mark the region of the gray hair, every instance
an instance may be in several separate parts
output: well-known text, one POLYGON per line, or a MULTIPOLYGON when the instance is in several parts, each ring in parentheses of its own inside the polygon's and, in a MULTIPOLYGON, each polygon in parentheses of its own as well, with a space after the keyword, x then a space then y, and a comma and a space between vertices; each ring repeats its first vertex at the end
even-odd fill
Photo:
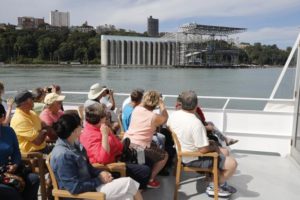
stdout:
POLYGON ((182 104, 182 109, 185 110, 190 111, 196 108, 198 103, 197 95, 194 91, 188 90, 190 91, 185 91, 180 94, 180 100, 182 104))

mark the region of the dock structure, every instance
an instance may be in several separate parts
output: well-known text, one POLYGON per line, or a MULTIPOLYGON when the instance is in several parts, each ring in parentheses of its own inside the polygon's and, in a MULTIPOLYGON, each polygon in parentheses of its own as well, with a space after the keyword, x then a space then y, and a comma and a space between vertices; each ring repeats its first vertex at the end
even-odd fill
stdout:
POLYGON ((170 33, 166 33, 162 38, 171 39, 175 39, 177 42, 177 66, 207 66, 205 67, 214 66, 231 66, 238 65, 239 50, 236 46, 237 41, 235 41, 228 36, 230 35, 244 32, 248 29, 244 28, 240 28, 220 26, 204 25, 199 24, 195 23, 190 23, 180 26, 177 32, 170 33))
POLYGON ((166 33, 162 38, 152 37, 121 36, 113 35, 101 35, 101 64, 104 66, 159 66, 180 66, 203 67, 226 66, 238 66, 239 49, 234 44, 233 40, 228 38, 229 35, 246 31, 246 28, 240 28, 217 26, 201 25, 194 23, 189 23, 191 24, 182 25, 177 32, 171 33, 166 33))
POLYGON ((176 64, 176 42, 172 39, 159 38, 149 37, 141 37, 123 36, 105 35, 101 35, 101 64, 105 66, 110 65, 126 65, 149 66, 172 66, 176 64))

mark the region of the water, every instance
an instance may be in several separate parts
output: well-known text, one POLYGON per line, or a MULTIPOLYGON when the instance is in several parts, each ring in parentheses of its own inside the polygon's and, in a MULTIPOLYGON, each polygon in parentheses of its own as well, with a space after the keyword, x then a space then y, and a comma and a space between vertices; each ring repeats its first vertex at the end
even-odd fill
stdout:
MULTIPOLYGON (((129 93, 132 89, 138 87, 146 89, 154 89, 158 90, 164 94, 171 94, 178 95, 182 90, 193 89, 198 95, 205 96, 220 96, 247 97, 268 98, 278 78, 282 68, 260 68, 238 69, 175 69, 149 68, 145 69, 137 68, 133 69, 123 68, 106 68, 92 67, 94 68, 74 67, 47 68, 41 67, 26 68, 14 67, 0 67, 0 81, 4 83, 7 91, 11 90, 32 89, 39 87, 44 87, 54 83, 60 85, 63 91, 88 91, 90 86, 97 82, 110 88, 114 89, 115 92, 122 92, 129 93)), ((294 69, 289 69, 286 75, 282 85, 276 96, 278 98, 291 98, 294 78, 294 69)), ((202 104, 210 105, 212 101, 201 100, 202 104)), ((83 102, 85 97, 70 97, 83 102)), ((212 104, 220 106, 225 102, 216 101, 212 104)))

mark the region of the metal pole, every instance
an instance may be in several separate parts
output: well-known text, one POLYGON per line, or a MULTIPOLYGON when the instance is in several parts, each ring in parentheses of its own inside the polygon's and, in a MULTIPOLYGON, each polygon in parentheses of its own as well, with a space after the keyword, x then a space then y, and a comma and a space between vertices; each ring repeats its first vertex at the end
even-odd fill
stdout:
POLYGON ((298 47, 300 39, 300 35, 299 33, 296 41, 293 47, 285 64, 279 77, 277 81, 269 98, 269 99, 273 99, 276 93, 283 78, 290 63, 290 62, 292 59, 295 52, 298 47))

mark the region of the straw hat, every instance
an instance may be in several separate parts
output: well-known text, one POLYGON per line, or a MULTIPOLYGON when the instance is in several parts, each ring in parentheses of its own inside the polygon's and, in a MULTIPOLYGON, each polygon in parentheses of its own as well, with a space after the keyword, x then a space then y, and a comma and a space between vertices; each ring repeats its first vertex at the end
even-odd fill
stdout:
POLYGON ((65 98, 65 96, 56 94, 57 93, 50 93, 48 94, 47 94, 44 100, 44 103, 48 105, 50 105, 54 103, 56 101, 63 101, 65 98))

